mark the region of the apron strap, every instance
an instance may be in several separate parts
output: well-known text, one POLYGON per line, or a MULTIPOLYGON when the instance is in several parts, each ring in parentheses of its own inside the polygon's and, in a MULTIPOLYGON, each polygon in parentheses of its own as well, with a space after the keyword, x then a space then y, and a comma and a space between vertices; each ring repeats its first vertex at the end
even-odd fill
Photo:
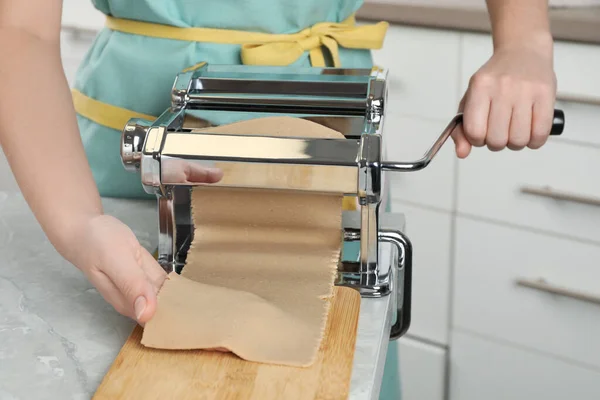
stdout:
POLYGON ((99 101, 85 95, 75 88, 71 90, 73 104, 76 112, 80 115, 100 125, 120 131, 122 131, 127 123, 132 118, 139 118, 154 121, 157 117, 152 116, 123 108, 119 107, 99 101))
POLYGON ((108 16, 106 20, 106 27, 114 31, 131 34, 164 39, 224 44, 235 44, 241 46, 241 59, 243 64, 250 65, 265 65, 284 66, 292 64, 308 51, 310 56, 311 65, 315 67, 325 67, 325 58, 322 49, 327 49, 331 56, 334 67, 341 67, 338 46, 355 49, 373 50, 382 48, 388 25, 387 21, 371 25, 356 26, 354 15, 340 23, 325 22, 316 24, 297 33, 289 34, 274 34, 211 28, 189 28, 172 26, 119 18, 108 16))

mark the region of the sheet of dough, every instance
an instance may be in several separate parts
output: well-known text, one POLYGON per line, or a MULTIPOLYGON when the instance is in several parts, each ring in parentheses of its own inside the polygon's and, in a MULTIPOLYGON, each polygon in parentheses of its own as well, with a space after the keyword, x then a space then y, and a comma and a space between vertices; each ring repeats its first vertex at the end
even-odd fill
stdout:
MULTIPOLYGON (((159 293, 158 309, 154 318, 145 327, 142 342, 144 346, 167 349, 207 349, 223 347, 249 361, 308 367, 315 359, 323 334, 342 244, 341 220, 342 196, 278 191, 202 187, 194 189, 192 196, 192 208, 195 227, 195 236, 182 275, 171 275, 159 293)), ((218 133, 313 137, 343 137, 340 133, 309 121, 287 117, 268 117, 208 129, 218 133)), ((296 175, 301 176, 306 166, 294 166, 296 175)))

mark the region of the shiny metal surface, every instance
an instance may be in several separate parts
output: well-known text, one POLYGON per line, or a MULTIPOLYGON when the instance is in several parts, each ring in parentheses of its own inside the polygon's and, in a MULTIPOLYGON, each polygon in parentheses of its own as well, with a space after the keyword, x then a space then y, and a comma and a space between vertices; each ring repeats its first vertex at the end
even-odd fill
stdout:
POLYGON ((357 191, 358 171, 356 159, 360 142, 355 140, 288 138, 261 136, 231 135, 189 132, 174 132, 167 134, 162 142, 161 159, 161 185, 202 185, 203 168, 217 166, 226 172, 223 180, 211 185, 215 186, 289 190, 306 190, 355 195, 357 191), (270 179, 259 171, 254 175, 243 173, 253 164, 269 165, 268 174, 272 176, 285 175, 291 165, 304 165, 310 168, 304 171, 306 176, 336 176, 335 180, 326 186, 318 184, 316 179, 270 179), (199 177, 195 182, 192 177, 199 177))
POLYGON ((124 128, 121 144, 121 158, 125 169, 135 173, 140 167, 144 143, 150 126, 151 126, 152 122, 141 119, 131 119, 124 128))
POLYGON ((395 248, 397 255, 396 264, 391 273, 396 273, 396 279, 392 281, 393 288, 396 299, 396 320, 391 329, 390 340, 396 340, 405 334, 410 325, 411 319, 412 287, 412 244, 406 235, 399 230, 381 230, 379 233, 379 240, 383 242, 391 243, 395 248))
POLYGON ((218 65, 201 63, 201 67, 179 74, 172 90, 172 107, 178 109, 184 106, 189 109, 265 112, 292 113, 296 114, 302 112, 322 115, 331 113, 347 115, 364 115, 369 89, 372 81, 371 70, 360 69, 312 68, 298 68, 259 66, 218 65))
POLYGON ((438 138, 428 150, 421 159, 414 161, 406 162, 386 161, 382 162, 382 169, 389 171, 417 171, 426 167, 432 160, 458 125, 462 123, 463 117, 462 113, 458 113, 449 123, 438 138))
POLYGON ((379 216, 378 216, 381 199, 382 182, 381 167, 382 141, 379 135, 366 134, 362 136, 359 157, 359 172, 358 195, 361 208, 361 228, 360 259, 361 271, 365 273, 373 271, 377 269, 378 248, 378 239, 377 235, 379 224, 379 216))
MULTIPOLYGON (((343 261, 339 266, 336 284, 342 286, 348 286, 357 289, 363 297, 381 297, 393 295, 395 307, 395 321, 390 334, 390 339, 395 340, 402 336, 408 330, 411 321, 412 267, 412 245, 407 236, 402 233, 404 222, 401 215, 389 213, 382 213, 381 218, 387 222, 378 228, 378 241, 382 243, 390 243, 395 254, 390 260, 390 265, 386 268, 382 264, 380 251, 377 258, 377 268, 371 271, 363 271, 360 262, 343 261)), ((361 230, 357 228, 360 217, 357 212, 344 212, 343 218, 344 232, 344 241, 359 241, 361 236, 361 230)))
POLYGON ((162 145, 161 155, 175 158, 205 160, 276 164, 315 165, 328 165, 356 167, 356 159, 359 147, 358 141, 342 139, 323 139, 289 138, 262 136, 213 134, 209 131, 204 133, 184 133, 174 132, 167 135, 162 145))

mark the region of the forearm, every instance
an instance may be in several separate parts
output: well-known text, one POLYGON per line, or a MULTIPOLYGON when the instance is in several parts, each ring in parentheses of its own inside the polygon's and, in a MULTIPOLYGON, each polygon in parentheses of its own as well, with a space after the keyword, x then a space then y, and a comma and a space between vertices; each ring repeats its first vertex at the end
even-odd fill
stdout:
POLYGON ((75 238, 80 225, 90 218, 102 213, 100 198, 91 174, 80 138, 69 89, 62 67, 58 43, 51 43, 18 29, 0 29, 0 83, 3 98, 0 102, 0 142, 22 193, 51 242, 63 256, 70 259, 69 249, 75 238))
POLYGON ((494 48, 498 49, 516 46, 529 45, 533 46, 544 52, 552 52, 552 40, 549 23, 548 12, 548 0, 486 0, 491 22, 494 48))

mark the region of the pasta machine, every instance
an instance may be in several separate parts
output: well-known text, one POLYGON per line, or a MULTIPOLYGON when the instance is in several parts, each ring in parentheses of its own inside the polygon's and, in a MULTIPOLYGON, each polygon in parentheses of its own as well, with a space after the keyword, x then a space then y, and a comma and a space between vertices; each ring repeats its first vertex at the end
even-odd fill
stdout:
MULTIPOLYGON (((412 244, 402 230, 402 219, 400 215, 382 211, 387 185, 387 171, 419 171, 427 166, 462 119, 462 114, 456 115, 421 159, 409 162, 384 161, 384 119, 386 111, 392 110, 387 103, 387 71, 377 67, 370 69, 271 67, 214 65, 203 62, 178 74, 171 91, 171 106, 154 121, 131 119, 124 128, 122 136, 121 158, 126 169, 140 172, 142 184, 146 192, 157 195, 159 215, 159 237, 158 260, 164 270, 180 272, 185 263, 194 230, 191 214, 191 189, 197 184, 180 172, 195 166, 268 164, 272 166, 309 165, 317 172, 330 173, 334 171, 339 179, 322 186, 303 185, 293 180, 250 179, 241 175, 225 176, 223 180, 211 185, 244 188, 332 192, 354 197, 357 201, 357 211, 344 211, 343 220, 344 241, 359 243, 359 259, 340 261, 336 284, 354 287, 365 297, 396 296, 397 312, 390 339, 396 339, 406 332, 410 324, 412 269, 412 244), (345 138, 329 139, 212 134, 207 128, 257 117, 282 115, 310 120, 340 131, 345 138), (384 260, 379 247, 382 242, 389 242, 394 253, 384 260)), ((561 134, 563 125, 563 113, 556 109, 553 134, 561 134)))

